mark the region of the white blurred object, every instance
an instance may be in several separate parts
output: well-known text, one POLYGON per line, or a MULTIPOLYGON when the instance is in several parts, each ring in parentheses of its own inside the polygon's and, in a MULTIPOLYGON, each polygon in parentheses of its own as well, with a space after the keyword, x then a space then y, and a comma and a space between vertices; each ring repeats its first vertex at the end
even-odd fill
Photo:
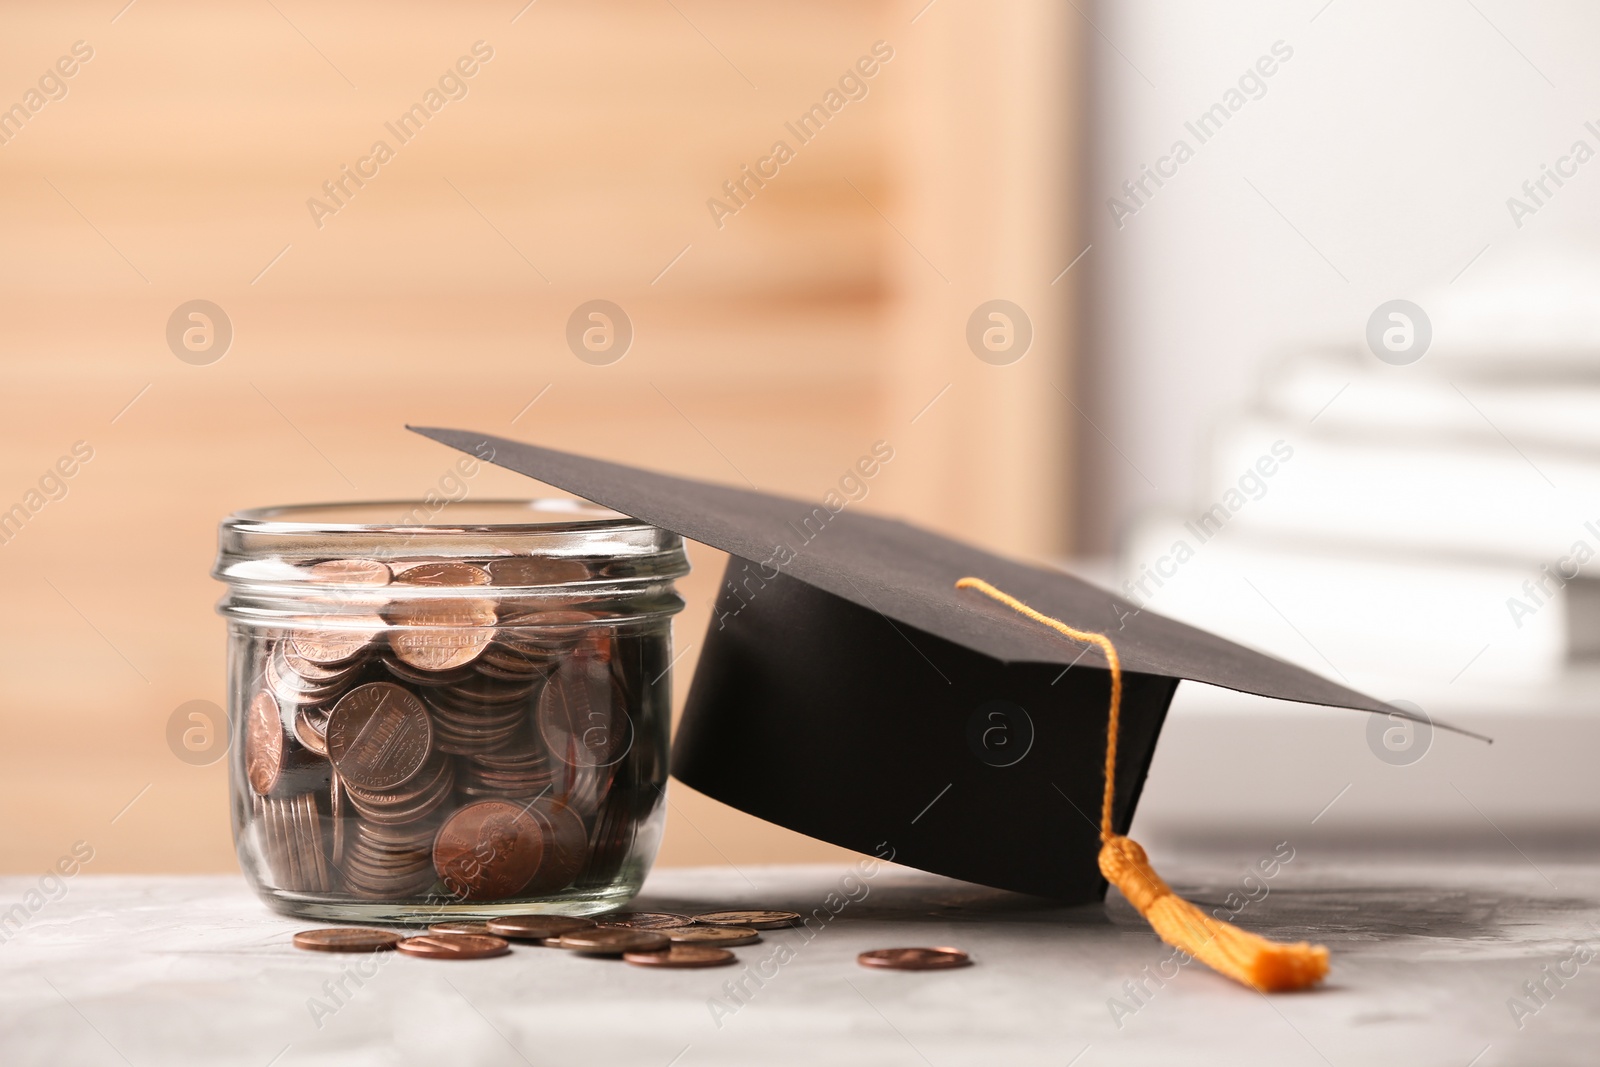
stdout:
POLYGON ((1139 523, 1127 541, 1128 572, 1143 578, 1148 600, 1133 591, 1136 602, 1158 613, 1207 628, 1353 686, 1376 693, 1490 684, 1542 683, 1558 678, 1571 658, 1573 633, 1567 618, 1575 606, 1588 607, 1591 579, 1572 583, 1531 612, 1513 618, 1504 602, 1528 580, 1525 569, 1509 564, 1362 552, 1250 535, 1242 517, 1202 543, 1182 516, 1153 516, 1139 523), (1162 561, 1169 574, 1158 588, 1146 571, 1162 561), (1180 542, 1192 546, 1194 555, 1179 566, 1173 549, 1180 542))
POLYGON ((1368 352, 1311 348, 1280 361, 1270 372, 1253 407, 1220 427, 1204 460, 1200 502, 1190 514, 1153 513, 1136 522, 1122 545, 1123 593, 1141 605, 1260 648, 1357 687, 1390 694, 1486 685, 1551 687, 1576 666, 1600 654, 1600 256, 1547 247, 1536 254, 1503 256, 1457 287, 1443 286, 1418 299, 1432 323, 1434 342, 1417 362, 1395 366, 1368 352))

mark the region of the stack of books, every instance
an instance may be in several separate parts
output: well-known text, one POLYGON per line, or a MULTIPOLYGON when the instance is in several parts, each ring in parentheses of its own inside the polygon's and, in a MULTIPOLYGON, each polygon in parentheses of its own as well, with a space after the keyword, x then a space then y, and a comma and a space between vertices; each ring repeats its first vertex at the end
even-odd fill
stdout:
POLYGON ((1122 543, 1120 591, 1138 606, 1212 629, 1378 695, 1553 685, 1600 652, 1600 366, 1553 347, 1544 358, 1509 360, 1465 351, 1395 367, 1362 350, 1302 351, 1273 367, 1249 410, 1228 421, 1208 444, 1205 486, 1190 510, 1143 516, 1122 543))

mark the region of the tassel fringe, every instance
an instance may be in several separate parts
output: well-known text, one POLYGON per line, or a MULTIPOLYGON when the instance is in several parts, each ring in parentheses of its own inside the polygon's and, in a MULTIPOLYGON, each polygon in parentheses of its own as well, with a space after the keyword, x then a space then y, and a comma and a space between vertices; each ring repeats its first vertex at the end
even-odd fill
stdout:
POLYGON ((1131 839, 1113 832, 1112 812, 1122 684, 1120 662, 1114 644, 1103 634, 1078 630, 1040 612, 978 578, 964 577, 955 584, 958 589, 974 589, 1071 639, 1095 645, 1104 653, 1112 677, 1101 823, 1100 871, 1150 924, 1162 940, 1226 976, 1263 993, 1305 989, 1322 980, 1329 970, 1327 948, 1303 942, 1288 944, 1271 941, 1205 914, 1200 908, 1178 896, 1151 867, 1144 849, 1131 839))

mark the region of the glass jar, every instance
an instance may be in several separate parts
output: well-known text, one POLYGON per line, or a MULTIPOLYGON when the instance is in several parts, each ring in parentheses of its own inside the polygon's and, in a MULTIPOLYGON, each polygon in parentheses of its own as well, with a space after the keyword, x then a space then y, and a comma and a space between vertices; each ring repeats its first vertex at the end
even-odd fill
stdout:
POLYGON ((257 509, 237 513, 221 523, 215 575, 229 586, 218 610, 228 619, 231 825, 244 874, 268 904, 285 914, 347 920, 422 922, 534 912, 585 915, 616 907, 639 891, 662 831, 670 713, 671 617, 684 606, 673 585, 689 568, 680 536, 589 504, 559 499, 427 505, 374 503, 257 509))

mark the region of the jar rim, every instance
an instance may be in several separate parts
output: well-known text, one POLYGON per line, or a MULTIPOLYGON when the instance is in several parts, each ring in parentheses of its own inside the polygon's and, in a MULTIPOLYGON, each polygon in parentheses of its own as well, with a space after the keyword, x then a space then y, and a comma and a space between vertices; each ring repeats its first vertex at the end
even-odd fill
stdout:
POLYGON ((651 525, 600 505, 574 498, 496 498, 461 502, 394 499, 370 501, 350 501, 281 505, 236 510, 221 522, 224 530, 277 535, 359 533, 438 533, 448 531, 495 533, 531 533, 632 528, 650 529, 651 525), (311 516, 357 512, 389 513, 395 517, 388 521, 353 521, 311 516), (491 510, 522 517, 521 521, 473 521, 469 518, 491 510), (407 521, 422 512, 432 513, 424 521, 407 521), (454 521, 431 521, 433 516, 449 517, 454 521))
POLYGON ((315 563, 336 560, 369 560, 390 565, 456 561, 481 563, 493 570, 505 560, 507 572, 490 577, 497 597, 522 589, 543 594, 565 587, 583 586, 597 596, 606 588, 632 588, 682 576, 690 569, 681 535, 590 502, 564 498, 432 502, 382 501, 292 505, 237 510, 221 522, 213 576, 240 593, 301 595, 318 590, 336 596, 347 612, 360 610, 367 600, 482 596, 484 585, 437 586, 355 582, 318 576, 315 563), (521 567, 512 562, 515 557, 550 560, 550 567, 521 567))

